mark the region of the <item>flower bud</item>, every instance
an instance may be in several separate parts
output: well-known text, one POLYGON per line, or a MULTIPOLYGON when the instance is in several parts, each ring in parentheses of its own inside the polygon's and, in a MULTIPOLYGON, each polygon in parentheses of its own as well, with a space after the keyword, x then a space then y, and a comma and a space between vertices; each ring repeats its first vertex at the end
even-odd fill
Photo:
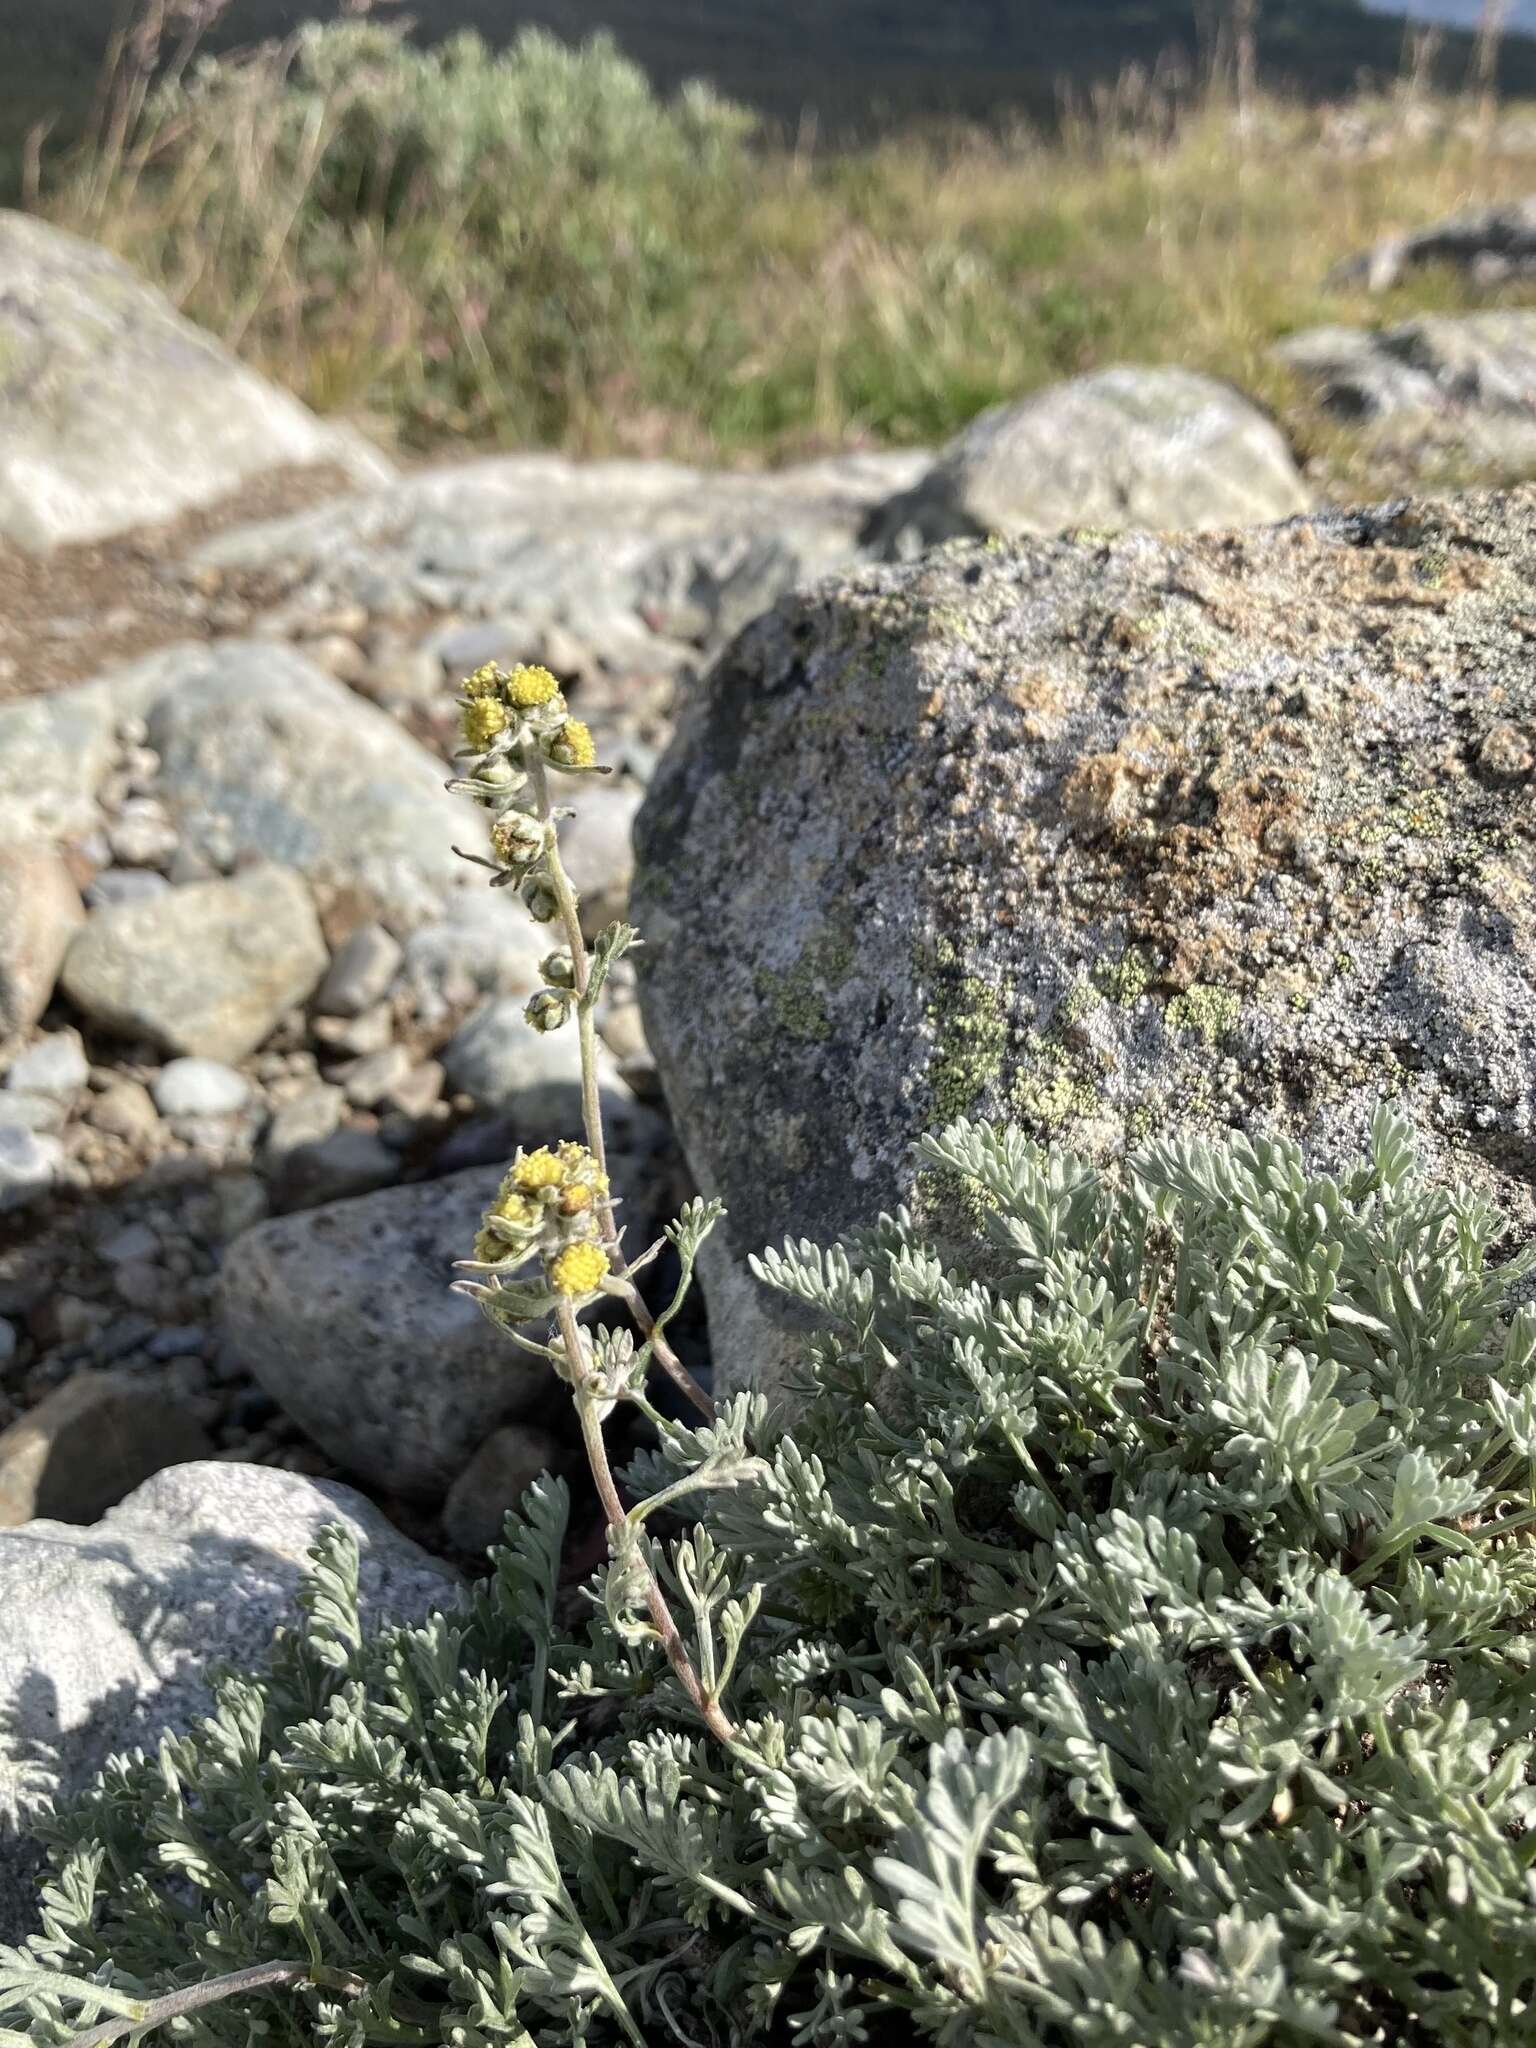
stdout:
POLYGON ((580 720, 566 718, 554 732, 541 741, 542 750, 553 765, 571 769, 586 769, 596 765, 596 749, 590 728, 580 720))
POLYGON ((570 1013, 571 999, 568 992, 545 988, 535 993, 525 1006, 524 1015, 527 1022, 536 1031, 547 1033, 557 1030, 567 1022, 570 1013))
POLYGON ((520 893, 525 906, 536 923, 552 922, 559 913, 559 899, 551 883, 543 875, 531 875, 522 882, 520 893))
POLYGON ((493 824, 490 835, 493 851, 503 864, 510 867, 526 867, 541 857, 545 849, 545 829, 539 821, 520 811, 513 810, 503 813, 493 824))
POLYGON ((575 989, 575 970, 571 952, 565 948, 559 948, 546 955, 539 965, 539 973, 543 981, 558 989, 575 989))

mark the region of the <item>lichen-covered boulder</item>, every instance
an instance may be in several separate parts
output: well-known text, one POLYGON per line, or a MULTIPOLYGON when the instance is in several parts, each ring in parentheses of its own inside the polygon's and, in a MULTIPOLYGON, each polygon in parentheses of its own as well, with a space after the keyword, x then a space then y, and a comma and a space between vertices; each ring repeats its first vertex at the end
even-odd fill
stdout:
POLYGON ((887 501, 865 524, 865 544, 889 558, 903 558, 951 538, 1048 534, 1069 528, 1195 530, 1268 522, 1308 509, 1311 499, 1283 435, 1261 408, 1225 382, 1180 367, 1120 365, 1077 377, 980 414, 912 487, 887 501))
POLYGON ((1287 1130, 1330 1163, 1352 1155, 1378 1098, 1401 1098, 1438 1160, 1528 1216, 1536 1155, 1536 791, 1536 492, 1317 517, 1243 535, 950 548, 907 568, 872 568, 785 601, 744 635, 704 683, 640 816, 635 907, 647 1028, 692 1167, 731 1212, 706 1278, 717 1364, 731 1381, 778 1371, 781 1312, 746 1276, 746 1255, 790 1232, 823 1241, 915 1192, 912 1148, 920 1133, 961 1112, 1001 1113, 1100 1156, 1168 1127, 1287 1130))

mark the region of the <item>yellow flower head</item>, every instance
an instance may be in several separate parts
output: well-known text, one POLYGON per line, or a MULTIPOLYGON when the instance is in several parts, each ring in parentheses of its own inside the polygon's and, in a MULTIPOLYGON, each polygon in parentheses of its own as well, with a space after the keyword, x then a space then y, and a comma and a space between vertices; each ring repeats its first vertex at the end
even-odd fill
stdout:
POLYGON ((590 1209, 594 1199, 592 1187, 577 1181, 562 1188, 559 1204, 561 1212, 566 1215, 575 1215, 590 1209))
POLYGON ((588 1293, 597 1288, 609 1270, 607 1255, 600 1246, 590 1243, 576 1243, 566 1247, 549 1263, 548 1274, 551 1286, 560 1294, 577 1295, 588 1293))
POLYGON ((528 1193, 559 1186, 566 1173, 561 1162, 546 1146, 516 1160, 508 1177, 512 1189, 528 1193))
POLYGON ((505 674, 495 662, 482 665, 464 679, 461 687, 465 696, 474 699, 483 699, 497 696, 505 674))
POLYGON ((548 744, 549 758, 559 765, 572 768, 590 768, 596 764, 596 748, 590 728, 580 720, 567 718, 548 744))
POLYGON ((546 667, 535 665, 520 665, 512 671, 506 682, 506 696, 511 704, 520 708, 527 709, 552 702, 559 694, 559 686, 556 678, 546 667))
POLYGON ((461 712, 461 728, 466 745, 479 749, 485 748, 507 728, 508 714, 502 704, 493 698, 476 697, 464 705, 461 712))
POLYGON ((526 1195, 504 1187, 490 1213, 511 1224, 521 1227, 535 1227, 539 1220, 539 1206, 526 1195))

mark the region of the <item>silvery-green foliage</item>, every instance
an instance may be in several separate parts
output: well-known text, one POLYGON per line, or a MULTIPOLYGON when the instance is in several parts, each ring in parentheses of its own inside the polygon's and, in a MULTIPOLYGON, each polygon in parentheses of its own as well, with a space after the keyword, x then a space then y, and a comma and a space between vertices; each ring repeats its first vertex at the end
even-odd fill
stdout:
POLYGON ((41 1938, 0 1960, 0 2019, 51 2042, 136 1998, 271 1958, 310 1959, 330 1982, 211 2007, 183 2025, 190 2040, 245 2044, 255 2015, 272 2043, 833 2043, 928 2037, 948 2048, 1433 2042, 1480 2048, 1536 2038, 1536 1884, 1532 1877, 1536 1455, 1536 1315, 1508 1304, 1522 1261, 1496 1262, 1499 1221, 1478 1198, 1421 1179, 1404 1129, 1384 1112, 1368 1159, 1343 1179, 1312 1178, 1287 1144, 1157 1145, 1118 1184, 1009 1132, 958 1123, 927 1147, 935 1185, 955 1199, 941 1258, 901 1216, 841 1250, 791 1244, 760 1270, 819 1312, 806 1407, 789 1432, 743 1395, 707 1427, 673 1427, 630 1477, 657 1509, 631 1524, 740 1737, 728 1750, 698 1727, 616 1558, 574 1616, 557 1592, 565 1494, 541 1483, 463 1610, 363 1645, 356 1626, 355 1561, 339 1535, 320 1546, 302 1620, 263 1679, 229 1678, 205 1727, 117 1764, 48 1830, 57 1860, 41 1938))

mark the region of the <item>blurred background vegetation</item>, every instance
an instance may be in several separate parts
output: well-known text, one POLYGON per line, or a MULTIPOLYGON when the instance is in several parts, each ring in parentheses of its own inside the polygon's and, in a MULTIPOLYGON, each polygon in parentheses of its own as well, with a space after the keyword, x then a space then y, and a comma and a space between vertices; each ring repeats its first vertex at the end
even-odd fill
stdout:
MULTIPOLYGON (((357 415, 406 449, 457 442, 729 457, 943 438, 987 404, 1110 360, 1182 361, 1286 405, 1307 453, 1348 470, 1348 442, 1299 405, 1268 353, 1278 336, 1324 320, 1378 320, 1465 303, 1462 279, 1422 270, 1384 299, 1326 287, 1331 265, 1389 231, 1536 190, 1536 39, 1420 30, 1349 0, 1067 0, 781 0, 771 9, 696 0, 453 0, 454 34, 422 39, 391 12, 351 9, 323 22, 280 0, 148 0, 104 33, 99 0, 33 2, 0 37, 10 54, 9 137, 14 194, 51 217, 122 252, 199 321, 320 408, 357 415)), ((1509 285, 1478 303, 1536 303, 1531 286, 1509 285)))

